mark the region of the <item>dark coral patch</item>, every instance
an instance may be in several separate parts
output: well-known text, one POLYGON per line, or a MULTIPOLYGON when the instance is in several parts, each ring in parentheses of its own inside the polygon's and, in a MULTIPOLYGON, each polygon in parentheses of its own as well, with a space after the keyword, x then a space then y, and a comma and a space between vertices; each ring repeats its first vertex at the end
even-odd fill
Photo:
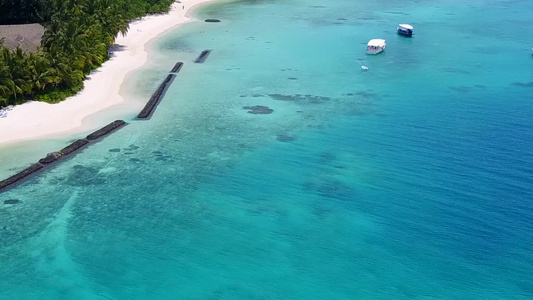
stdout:
POLYGON ((4 204, 12 205, 21 203, 21 200, 15 199, 9 199, 7 200, 6 201, 5 199, 4 204))
POLYGON ((463 93, 468 92, 472 89, 469 87, 463 86, 455 87, 451 87, 453 86, 449 87, 450 89, 463 93))
POLYGON ((355 95, 363 98, 376 98, 377 96, 376 94, 370 91, 362 91, 355 93, 355 95))
POLYGON ((98 176, 99 168, 87 166, 79 165, 75 165, 71 170, 66 179, 66 183, 73 186, 82 186, 99 185, 105 183, 104 179, 98 176))
POLYGON ((271 114, 273 111, 274 110, 270 108, 267 106, 263 106, 258 105, 254 106, 245 106, 242 108, 248 110, 248 113, 253 114, 271 114))
POLYGON ((276 137, 278 141, 285 142, 290 142, 295 140, 296 139, 295 137, 284 134, 278 134, 277 137, 276 137))
POLYGON ((531 82, 525 82, 527 83, 519 82, 514 82, 513 85, 523 87, 533 87, 533 81, 531 82))
POLYGON ((323 178, 317 182, 313 182, 305 184, 304 187, 306 189, 311 190, 323 197, 343 200, 347 200, 352 199, 355 195, 355 191, 348 185, 338 180, 330 178, 323 178))
POLYGON ((268 96, 275 100, 282 101, 293 102, 307 104, 320 104, 331 100, 331 98, 322 96, 317 96, 308 94, 306 95, 297 94, 293 95, 275 94, 269 94, 268 96))
POLYGON ((139 149, 140 147, 132 144, 130 145, 126 148, 124 148, 124 150, 128 150, 130 151, 139 149))

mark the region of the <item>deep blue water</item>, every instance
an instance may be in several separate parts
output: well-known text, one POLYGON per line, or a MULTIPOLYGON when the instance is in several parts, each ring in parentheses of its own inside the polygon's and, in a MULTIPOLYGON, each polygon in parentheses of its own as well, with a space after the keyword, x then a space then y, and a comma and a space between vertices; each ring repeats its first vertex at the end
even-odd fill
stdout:
POLYGON ((533 58, 532 53, 533 3, 526 1, 402 1, 299 0, 223 2, 199 9, 198 18, 221 18, 221 24, 193 23, 167 35, 154 44, 151 64, 136 74, 128 86, 135 93, 148 97, 177 60, 187 62, 151 120, 137 121, 127 115, 128 126, 44 174, 0 196, 0 200, 20 199, 20 205, 0 205, 0 299, 531 299, 533 295, 533 151, 533 58), (384 53, 372 57, 365 54, 366 42, 372 38, 385 38, 388 46, 384 53), (411 40, 395 35, 397 23, 412 23, 416 34, 411 40), (241 107, 262 104, 275 110, 270 115, 252 115, 241 107), (204 64, 189 63, 204 49, 214 50, 204 64))

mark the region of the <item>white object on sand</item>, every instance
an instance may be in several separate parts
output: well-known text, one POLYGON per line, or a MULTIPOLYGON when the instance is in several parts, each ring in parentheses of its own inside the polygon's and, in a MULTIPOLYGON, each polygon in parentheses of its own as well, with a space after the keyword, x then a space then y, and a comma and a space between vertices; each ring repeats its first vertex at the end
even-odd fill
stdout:
POLYGON ((362 70, 368 70, 368 67, 367 67, 363 65, 362 67, 361 65, 362 70))

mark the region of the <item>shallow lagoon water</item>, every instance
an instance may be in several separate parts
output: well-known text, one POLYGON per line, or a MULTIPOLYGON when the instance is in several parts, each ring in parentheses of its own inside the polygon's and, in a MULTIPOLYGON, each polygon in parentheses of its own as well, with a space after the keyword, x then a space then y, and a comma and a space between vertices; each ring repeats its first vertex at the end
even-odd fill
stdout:
POLYGON ((150 121, 136 121, 129 115, 130 125, 27 183, 0 195, 0 299, 530 299, 533 295, 533 205, 531 201, 533 124, 531 120, 533 69, 531 4, 525 1, 475 1, 465 5, 459 1, 321 1, 286 1, 221 2, 197 10, 198 18, 220 18, 222 23, 193 23, 171 33, 155 43, 151 64, 136 74, 126 86, 147 99, 177 60, 186 63, 150 121), (372 38, 386 38, 388 48, 378 56, 366 56, 365 43, 372 38), (410 40, 395 35, 397 23, 413 23, 416 35, 410 40), (254 115, 241 107, 263 105, 273 109, 272 114, 254 115), (204 48, 214 50, 203 65, 191 63, 204 48), (10 199, 19 199, 19 204, 1 204, 10 199))

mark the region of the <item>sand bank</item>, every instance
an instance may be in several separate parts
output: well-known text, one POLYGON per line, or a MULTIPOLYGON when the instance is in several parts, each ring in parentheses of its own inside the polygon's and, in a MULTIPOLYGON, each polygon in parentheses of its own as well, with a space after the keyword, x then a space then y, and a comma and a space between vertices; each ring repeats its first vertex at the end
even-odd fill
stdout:
POLYGON ((0 118, 0 146, 22 141, 42 139, 73 134, 91 129, 84 126, 83 120, 118 104, 122 103, 125 99, 120 93, 120 88, 129 73, 145 64, 147 60, 146 46, 150 41, 164 33, 182 24, 192 21, 188 14, 194 7, 215 0, 183 0, 172 5, 171 11, 167 14, 144 17, 140 20, 131 22, 130 27, 126 36, 119 36, 115 42, 120 50, 113 53, 112 58, 90 74, 83 90, 75 95, 58 104, 51 104, 33 101, 16 106, 9 112, 7 118, 0 118))

